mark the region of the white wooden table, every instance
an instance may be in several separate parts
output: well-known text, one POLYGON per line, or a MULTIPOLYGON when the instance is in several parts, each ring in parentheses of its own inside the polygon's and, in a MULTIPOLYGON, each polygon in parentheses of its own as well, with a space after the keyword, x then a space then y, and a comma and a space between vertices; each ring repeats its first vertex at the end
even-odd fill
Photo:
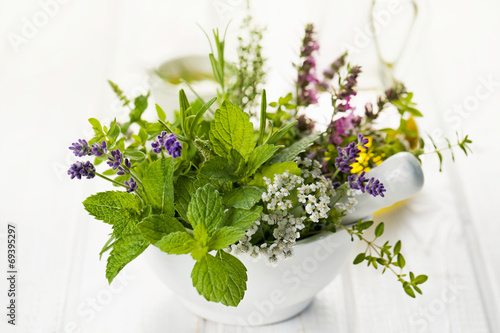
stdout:
MULTIPOLYGON (((44 18, 42 5, 33 0, 20 2, 1 0, 0 5, 0 157, 0 249, 0 332, 89 332, 93 333, 132 332, 204 332, 500 332, 500 251, 498 245, 500 226, 497 211, 500 201, 497 171, 500 160, 498 137, 500 122, 500 51, 498 40, 500 6, 492 0, 474 2, 443 0, 430 4, 418 47, 409 54, 406 69, 399 74, 413 91, 425 118, 419 123, 420 129, 436 136, 462 128, 474 141, 472 158, 463 158, 459 152, 454 166, 448 158, 440 175, 436 157, 430 156, 424 160, 426 183, 424 190, 404 205, 376 218, 386 222, 386 238, 403 240, 403 249, 410 269, 430 276, 422 296, 410 300, 392 276, 360 266, 347 265, 305 312, 283 323, 259 328, 240 328, 221 325, 201 319, 185 310, 171 292, 156 279, 141 259, 127 267, 111 288, 104 278, 105 261, 98 262, 98 254, 107 237, 108 227, 88 216, 80 203, 86 196, 107 186, 101 182, 70 181, 65 173, 72 159, 66 147, 77 138, 89 136, 86 120, 91 116, 103 119, 123 116, 106 82, 108 78, 118 82, 126 92, 134 94, 147 90, 146 69, 163 57, 179 53, 208 51, 204 37, 192 22, 200 18, 201 0, 182 3, 162 1, 56 1, 44 18), (8 222, 18 224, 18 326, 6 325, 5 233, 8 222), (11 43, 13 34, 21 35, 26 35, 17 48, 11 43), (30 30, 26 21, 39 25, 30 30), (188 8, 195 13, 188 18, 188 8)), ((325 59, 340 52, 336 43, 354 38, 354 26, 350 26, 348 14, 353 12, 352 7, 366 8, 367 1, 358 0, 351 3, 341 19, 331 7, 322 33, 325 59)), ((332 7, 339 10, 345 5, 337 0, 332 7)), ((367 56, 369 48, 359 56, 367 56)))

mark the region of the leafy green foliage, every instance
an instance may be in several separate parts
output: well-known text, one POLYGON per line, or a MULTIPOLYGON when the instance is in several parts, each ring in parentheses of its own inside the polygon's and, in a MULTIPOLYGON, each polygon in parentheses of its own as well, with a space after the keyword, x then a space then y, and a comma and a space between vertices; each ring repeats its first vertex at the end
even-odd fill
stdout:
POLYGON ((171 233, 185 230, 184 226, 174 217, 163 214, 161 215, 151 215, 143 219, 138 225, 138 227, 142 234, 144 238, 148 240, 152 244, 154 244, 160 240, 164 236, 171 233))
POLYGON ((146 170, 143 179, 144 190, 148 199, 152 206, 154 212, 158 212, 160 214, 165 214, 172 217, 174 213, 174 196, 173 175, 174 167, 172 158, 163 158, 165 159, 160 159, 150 164, 146 170))
POLYGON ((364 232, 373 225, 373 221, 360 221, 350 229, 344 226, 339 223, 338 225, 343 227, 351 236, 351 238, 356 237, 363 241, 367 244, 366 250, 355 257, 353 264, 357 265, 363 262, 367 262, 367 266, 373 266, 376 270, 380 264, 383 268, 383 274, 387 269, 394 273, 401 284, 405 292, 411 297, 415 297, 415 291, 422 294, 422 292, 417 285, 424 283, 427 279, 427 275, 414 276, 413 272, 409 273, 410 280, 406 280, 407 274, 404 274, 402 270, 406 265, 405 259, 401 253, 401 241, 399 241, 392 247, 387 240, 381 247, 374 242, 383 235, 384 229, 384 223, 382 222, 377 225, 374 232, 375 238, 369 242, 364 236, 364 232), (396 272, 394 267, 399 268, 401 272, 396 272))
POLYGON ((196 248, 197 244, 196 240, 190 235, 185 231, 177 231, 168 234, 164 236, 158 241, 155 244, 159 249, 167 253, 172 254, 178 255, 183 254, 188 254, 196 248))
POLYGON ((248 230, 253 224, 260 216, 262 212, 262 207, 257 205, 248 210, 244 209, 229 208, 224 214, 223 222, 225 226, 232 226, 240 229, 244 231, 248 230))
POLYGON ((289 146, 285 148, 280 152, 274 156, 270 163, 272 164, 277 163, 281 163, 289 161, 293 161, 299 154, 303 152, 309 147, 317 140, 318 140, 321 135, 319 134, 311 134, 295 142, 289 146))
POLYGON ((246 283, 247 279, 246 270, 244 266, 238 259, 231 255, 222 251, 218 251, 216 257, 208 254, 196 263, 193 269, 191 276, 193 281, 193 285, 198 291, 202 295, 209 301, 219 302, 227 306, 237 306, 243 297, 246 289, 246 283))
POLYGON ((137 196, 125 192, 111 191, 107 191, 105 192, 100 192, 87 198, 83 203, 84 206, 87 211, 98 220, 100 220, 113 226, 113 232, 116 238, 120 238, 130 224, 136 224, 140 218, 141 208, 141 204, 140 200, 137 196))
POLYGON ((235 227, 230 226, 226 227, 223 227, 215 230, 213 234, 212 234, 208 243, 209 250, 220 250, 225 248, 230 245, 235 243, 241 239, 245 234, 245 230, 235 227))
POLYGON ((272 180, 274 179, 274 175, 281 174, 288 171, 292 174, 296 175, 300 175, 301 171, 295 162, 284 162, 282 163, 278 163, 267 166, 262 169, 261 173, 255 175, 253 183, 255 185, 264 187, 266 186, 265 182, 263 178, 265 177, 272 180))
POLYGON ((210 184, 208 184, 198 189, 192 197, 187 210, 187 217, 189 221, 194 228, 199 224, 204 225, 210 234, 212 232, 221 224, 224 210, 223 209, 222 199, 217 190, 210 184))
POLYGON ((413 152, 417 157, 424 154, 433 154, 433 153, 437 154, 440 163, 440 167, 439 171, 441 172, 442 170, 443 156, 441 152, 444 150, 449 150, 453 161, 455 161, 455 156, 452 148, 459 147, 467 157, 469 152, 470 154, 472 151, 469 145, 472 143, 467 134, 462 140, 459 136, 457 131, 456 136, 456 144, 452 145, 449 139, 445 138, 448 145, 444 148, 439 149, 434 141, 431 136, 428 136, 435 150, 427 153, 424 153, 422 148, 413 152))
POLYGON ((250 209, 260 200, 262 195, 265 191, 265 188, 261 187, 253 186, 243 186, 232 191, 225 195, 223 201, 226 206, 244 209, 250 209))
POLYGON ((273 145, 265 144, 257 147, 253 150, 248 159, 248 176, 252 175, 265 163, 273 156, 280 147, 273 145))
POLYGON ((214 119, 211 124, 210 135, 210 140, 216 154, 222 157, 227 157, 231 149, 238 151, 245 160, 246 160, 251 152, 254 148, 256 142, 252 123, 250 122, 248 114, 244 113, 239 107, 226 100, 215 113, 214 119))

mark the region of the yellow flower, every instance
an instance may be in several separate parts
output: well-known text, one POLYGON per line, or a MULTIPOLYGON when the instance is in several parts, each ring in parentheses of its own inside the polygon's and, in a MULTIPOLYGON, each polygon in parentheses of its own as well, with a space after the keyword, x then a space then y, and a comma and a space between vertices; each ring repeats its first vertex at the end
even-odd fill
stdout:
POLYGON ((351 174, 359 174, 363 171, 367 172, 371 170, 370 165, 370 161, 377 166, 381 164, 385 155, 386 154, 379 155, 375 155, 371 149, 373 140, 372 137, 367 136, 369 141, 365 146, 369 149, 365 149, 359 145, 358 148, 360 151, 359 156, 356 163, 351 164, 352 169, 351 170, 351 174))

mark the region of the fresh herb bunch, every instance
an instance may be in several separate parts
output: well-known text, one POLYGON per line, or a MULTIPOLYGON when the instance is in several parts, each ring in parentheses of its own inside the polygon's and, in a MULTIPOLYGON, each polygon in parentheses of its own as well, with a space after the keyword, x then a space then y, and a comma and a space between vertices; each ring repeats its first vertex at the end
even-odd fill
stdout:
MULTIPOLYGON (((369 241, 364 232, 373 225, 373 221, 360 221, 353 226, 343 225, 343 218, 355 210, 359 192, 382 198, 386 190, 379 180, 366 177, 367 170, 397 152, 411 149, 410 138, 419 138, 417 131, 409 129, 406 114, 421 116, 413 107, 412 96, 402 85, 387 91, 377 104, 377 111, 367 104, 364 117, 354 115, 351 100, 356 94, 355 88, 360 69, 346 64, 346 54, 336 60, 324 74, 321 81, 310 75, 311 70, 299 66, 296 95, 290 94, 268 105, 276 112, 267 112, 266 91, 261 91, 260 122, 257 129, 250 120, 250 111, 240 109, 241 99, 227 89, 224 53, 225 41, 214 31, 217 54, 210 54, 214 75, 220 86, 217 97, 207 102, 200 98, 190 102, 182 89, 179 94, 178 118, 171 124, 160 106, 156 105, 158 122, 151 123, 141 118, 147 107, 149 94, 136 97, 132 103, 115 83, 109 82, 117 96, 130 111, 128 120, 120 125, 115 119, 107 128, 94 118, 89 119, 96 135, 88 141, 80 139, 68 148, 77 156, 88 160, 74 163, 68 171, 69 177, 78 179, 99 177, 122 189, 97 193, 84 200, 84 207, 95 218, 111 225, 113 232, 99 255, 110 252, 107 262, 106 276, 110 283, 125 266, 151 245, 171 255, 190 254, 196 262, 191 275, 193 286, 208 300, 236 307, 245 295, 247 277, 246 268, 237 257, 245 255, 277 265, 280 259, 291 257, 297 241, 322 232, 344 229, 354 238, 358 238, 367 244, 366 251, 355 258, 355 264, 365 261, 375 268, 380 266, 393 272, 408 295, 414 297, 427 276, 403 273, 405 261, 401 252, 401 243, 377 245, 375 241, 383 234, 384 226, 381 222, 375 229, 375 239, 369 241), (314 133, 312 122, 299 112, 316 100, 310 97, 325 92, 331 94, 335 118, 324 133, 314 133), (402 121, 399 129, 378 131, 370 125, 389 104, 398 108, 402 121), (98 173, 96 166, 106 161, 107 170, 98 173), (208 112, 217 100, 216 112, 208 112), (330 84, 337 77, 337 85, 330 84)), ((313 26, 308 24, 301 53, 303 59, 310 59, 319 46, 313 39, 313 26)), ((458 144, 466 153, 470 142, 467 137, 458 144)), ((416 156, 423 153, 422 146, 414 148, 416 156)))

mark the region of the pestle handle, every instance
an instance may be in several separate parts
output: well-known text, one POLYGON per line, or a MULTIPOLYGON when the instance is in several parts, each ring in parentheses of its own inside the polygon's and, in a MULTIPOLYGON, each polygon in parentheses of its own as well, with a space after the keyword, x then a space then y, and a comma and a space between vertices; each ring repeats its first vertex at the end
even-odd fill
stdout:
POLYGON ((378 196, 374 197, 366 193, 361 194, 356 197, 358 203, 354 212, 346 215, 343 219, 343 224, 348 224, 356 222, 361 218, 372 215, 376 211, 383 208, 388 207, 399 201, 407 199, 417 193, 422 189, 424 182, 423 172, 419 161, 413 154, 406 152, 400 152, 390 157, 380 165, 366 173, 365 177, 369 179, 373 177, 383 183, 386 190, 383 197, 378 196))

